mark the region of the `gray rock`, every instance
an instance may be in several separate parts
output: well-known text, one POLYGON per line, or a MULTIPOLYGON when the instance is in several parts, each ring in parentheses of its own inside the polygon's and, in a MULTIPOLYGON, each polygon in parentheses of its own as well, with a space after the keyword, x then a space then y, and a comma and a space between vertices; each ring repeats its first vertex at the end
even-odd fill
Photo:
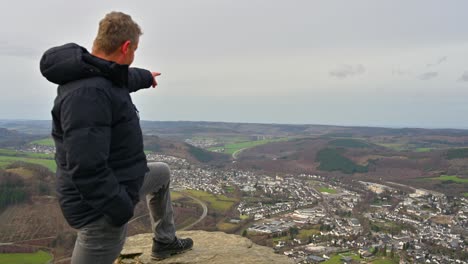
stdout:
POLYGON ((152 234, 141 234, 130 237, 128 237, 120 258, 116 263, 121 264, 148 264, 152 263, 157 264, 192 264, 196 263, 229 264, 270 264, 274 263, 285 264, 290 264, 294 262, 283 255, 275 254, 271 248, 257 245, 246 238, 219 232, 193 231, 182 231, 177 233, 179 237, 191 237, 194 241, 194 245, 193 249, 182 254, 176 255, 161 261, 152 260, 150 256, 152 243, 152 234))

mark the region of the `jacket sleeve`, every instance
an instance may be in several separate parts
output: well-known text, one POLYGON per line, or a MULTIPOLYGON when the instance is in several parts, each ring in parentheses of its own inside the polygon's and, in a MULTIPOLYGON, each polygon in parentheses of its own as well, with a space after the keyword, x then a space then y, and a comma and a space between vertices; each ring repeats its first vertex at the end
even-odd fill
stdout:
POLYGON ((67 170, 73 183, 80 193, 82 197, 88 204, 102 213, 110 223, 116 226, 120 226, 126 223, 133 215, 133 204, 125 188, 119 184, 107 162, 109 157, 111 134, 112 110, 110 100, 104 92, 98 88, 84 88, 77 93, 70 93, 64 100, 61 107, 60 118, 64 135, 63 139, 67 160, 67 170))
POLYGON ((128 86, 129 92, 135 92, 141 89, 145 88, 149 88, 153 83, 153 77, 150 71, 143 69, 132 67, 134 68, 129 68, 128 75, 128 86))

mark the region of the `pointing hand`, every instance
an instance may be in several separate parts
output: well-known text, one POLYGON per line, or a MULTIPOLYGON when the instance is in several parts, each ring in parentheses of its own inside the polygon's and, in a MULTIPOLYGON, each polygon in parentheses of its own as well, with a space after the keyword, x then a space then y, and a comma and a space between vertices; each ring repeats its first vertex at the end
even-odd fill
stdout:
POLYGON ((156 77, 161 75, 161 73, 157 72, 151 72, 151 73, 153 77, 153 82, 152 86, 153 88, 157 86, 157 84, 156 77))

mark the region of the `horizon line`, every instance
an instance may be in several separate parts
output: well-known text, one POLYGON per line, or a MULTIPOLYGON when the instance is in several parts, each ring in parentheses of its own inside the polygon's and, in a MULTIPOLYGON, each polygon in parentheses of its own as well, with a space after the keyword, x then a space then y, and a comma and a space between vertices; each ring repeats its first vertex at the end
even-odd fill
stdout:
MULTIPOLYGON (((332 127, 365 128, 374 128, 397 129, 417 129, 440 130, 468 130, 468 127, 454 127, 432 126, 434 127, 420 126, 396 125, 392 126, 373 125, 363 124, 348 125, 338 124, 324 124, 302 123, 292 123, 258 122, 250 122, 244 121, 240 122, 230 121, 212 121, 196 120, 198 121, 190 120, 140 120, 140 122, 174 122, 209 123, 248 124, 273 125, 279 125, 302 126, 328 126, 332 127)), ((52 122, 51 119, 2 119, 0 117, 0 122, 9 122, 13 121, 22 122, 35 121, 52 122)))

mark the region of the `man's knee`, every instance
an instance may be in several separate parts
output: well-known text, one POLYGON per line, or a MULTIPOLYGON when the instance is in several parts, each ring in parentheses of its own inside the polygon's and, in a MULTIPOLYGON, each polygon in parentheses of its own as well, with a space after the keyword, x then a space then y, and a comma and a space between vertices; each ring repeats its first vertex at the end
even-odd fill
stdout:
POLYGON ((157 179, 157 180, 165 185, 165 184, 170 182, 170 177, 171 171, 170 173, 170 168, 167 163, 161 162, 151 162, 153 163, 148 163, 148 166, 150 170, 148 173, 150 177, 157 179))

